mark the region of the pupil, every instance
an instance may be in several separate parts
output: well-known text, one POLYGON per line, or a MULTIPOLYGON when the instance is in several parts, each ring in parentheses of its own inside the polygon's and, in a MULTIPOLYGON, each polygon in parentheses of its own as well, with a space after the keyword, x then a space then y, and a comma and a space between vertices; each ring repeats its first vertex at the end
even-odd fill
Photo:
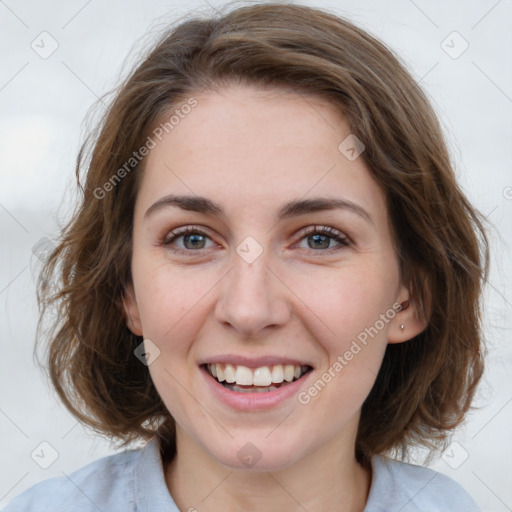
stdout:
MULTIPOLYGON (((329 245, 329 241, 326 237, 325 235, 317 234, 311 236, 315 241, 314 245, 316 246, 314 247, 319 247, 322 242, 322 241, 325 243, 326 240, 327 242, 327 246, 329 245), (324 240, 318 240, 322 238, 324 239, 324 240), (320 244, 316 243, 319 241, 320 243, 320 244)), ((321 247, 325 247, 325 245, 324 246, 321 247)))
MULTIPOLYGON (((187 246, 187 240, 194 239, 194 241, 192 241, 192 248, 197 248, 197 238, 201 238, 204 236, 197 234, 194 234, 190 235, 186 235, 184 239, 185 241, 185 246, 187 246)), ((201 240, 198 241, 201 242, 201 240)), ((191 248, 189 247, 188 247, 186 248, 191 248)))

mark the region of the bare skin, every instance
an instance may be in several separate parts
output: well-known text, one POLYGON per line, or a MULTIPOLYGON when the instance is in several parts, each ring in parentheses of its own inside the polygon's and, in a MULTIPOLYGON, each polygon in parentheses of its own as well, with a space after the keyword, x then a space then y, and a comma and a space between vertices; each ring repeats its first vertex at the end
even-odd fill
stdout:
POLYGON ((388 344, 406 342, 427 327, 412 305, 400 312, 391 307, 409 300, 409 290, 400 282, 398 262, 393 246, 384 195, 361 157, 350 161, 337 147, 351 132, 343 117, 329 104, 317 98, 238 86, 197 95, 198 105, 149 152, 134 214, 132 273, 134 283, 124 302, 130 330, 155 344, 161 353, 148 368, 156 387, 177 425, 177 455, 164 471, 168 489, 181 511, 255 511, 362 512, 367 502, 372 474, 357 463, 354 451, 361 406, 371 390, 388 344), (347 352, 358 335, 391 310, 383 327, 307 404, 299 402, 297 394, 264 410, 240 411, 223 403, 207 384, 200 363, 203 359, 221 354, 294 357, 313 366, 303 393, 347 352), (284 202, 314 197, 335 197, 350 200, 365 209, 371 221, 346 208, 310 212, 276 221, 275 214, 284 202), (223 218, 170 206, 144 218, 149 206, 169 193, 207 197, 226 210, 223 218), (248 236, 256 240, 263 251, 250 265, 235 250, 248 236), (250 441, 262 456, 253 467, 246 466, 237 454, 250 441), (165 247, 158 242, 184 226, 197 226, 206 233, 184 234, 165 247), (346 247, 327 234, 302 233, 302 228, 311 228, 328 226, 351 243, 346 247))

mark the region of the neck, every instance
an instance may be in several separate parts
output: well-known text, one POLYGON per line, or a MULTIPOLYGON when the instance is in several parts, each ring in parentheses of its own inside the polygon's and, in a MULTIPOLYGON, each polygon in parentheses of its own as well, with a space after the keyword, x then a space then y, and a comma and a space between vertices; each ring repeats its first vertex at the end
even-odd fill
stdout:
POLYGON ((275 471, 264 471, 232 469, 218 462, 178 429, 177 436, 177 453, 171 462, 166 466, 165 475, 168 488, 179 510, 197 510, 208 512, 222 510, 226 512, 265 510, 269 512, 295 511, 322 512, 326 510, 338 512, 363 512, 368 498, 372 479, 372 470, 363 468, 355 459, 354 450, 343 449, 347 444, 336 440, 323 446, 321 450, 310 454, 288 467, 275 471))

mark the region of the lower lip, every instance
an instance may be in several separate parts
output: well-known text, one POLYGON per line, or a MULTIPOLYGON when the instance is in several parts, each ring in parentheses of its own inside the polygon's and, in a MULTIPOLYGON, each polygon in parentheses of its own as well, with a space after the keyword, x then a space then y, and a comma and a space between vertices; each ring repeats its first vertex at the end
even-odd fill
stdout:
POLYGON ((248 411, 269 409, 297 394, 309 378, 312 370, 309 371, 299 379, 272 391, 262 392, 242 393, 230 390, 222 385, 213 377, 208 372, 202 365, 200 369, 208 387, 217 398, 225 404, 235 409, 242 411, 248 411))

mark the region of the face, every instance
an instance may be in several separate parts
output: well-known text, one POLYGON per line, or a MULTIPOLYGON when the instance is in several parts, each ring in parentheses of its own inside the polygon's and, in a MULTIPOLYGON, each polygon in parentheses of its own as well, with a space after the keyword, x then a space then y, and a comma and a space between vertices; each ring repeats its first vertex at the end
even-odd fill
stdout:
POLYGON ((351 130, 333 106, 317 98, 276 91, 271 92, 239 86, 195 96, 198 103, 148 154, 134 213, 132 271, 133 285, 124 301, 131 331, 143 337, 153 360, 148 368, 157 390, 178 425, 178 444, 186 442, 204 456, 235 469, 248 467, 248 456, 258 460, 257 467, 269 470, 284 468, 336 444, 353 451, 361 406, 372 388, 388 343, 407 341, 424 327, 410 316, 411 308, 397 314, 397 305, 410 297, 399 281, 398 260, 394 252, 384 194, 371 176, 363 159, 338 148, 351 130), (356 207, 313 208, 312 198, 344 201, 356 207), (207 363, 213 364, 218 378, 236 379, 229 389, 207 372, 207 363), (191 196, 195 201, 160 202, 160 206, 150 207, 168 195, 191 196), (198 198, 207 198, 218 208, 202 209, 198 198), (301 208, 284 208, 293 201, 306 201, 301 208), (286 380, 297 373, 309 370, 292 383, 286 380), (268 388, 271 378, 284 381, 268 388), (258 388, 248 388, 250 379, 258 388), (407 323, 403 333, 398 326, 407 323))

